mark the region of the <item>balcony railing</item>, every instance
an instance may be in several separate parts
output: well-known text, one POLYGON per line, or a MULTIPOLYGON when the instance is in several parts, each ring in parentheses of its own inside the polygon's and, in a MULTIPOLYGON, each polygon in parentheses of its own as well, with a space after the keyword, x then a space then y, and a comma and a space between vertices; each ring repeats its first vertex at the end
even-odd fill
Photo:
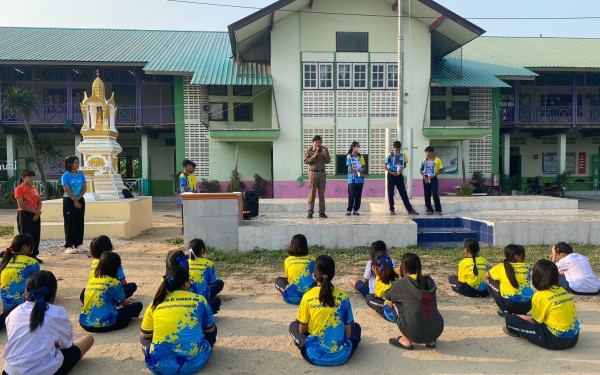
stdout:
MULTIPOLYGON (((30 123, 35 124, 65 124, 68 118, 67 108, 67 104, 46 104, 42 105, 38 105, 35 112, 30 119, 30 123)), ((141 124, 156 124, 161 125, 174 124, 174 106, 146 106, 141 109, 142 115, 141 124)), ((117 106, 116 121, 117 125, 135 124, 138 122, 137 109, 136 105, 125 105, 121 106, 117 106)), ((18 116, 10 116, 3 110, 1 121, 2 123, 17 124, 23 124, 22 118, 18 116)), ((79 105, 73 105, 73 120, 75 124, 81 124, 83 121, 81 110, 79 105)))
MULTIPOLYGON (((573 106, 521 106, 519 109, 519 123, 524 124, 573 124, 573 106)), ((600 124, 600 106, 578 106, 576 109, 576 124, 600 124)), ((511 124, 515 123, 515 107, 500 107, 500 122, 506 124, 511 124)))

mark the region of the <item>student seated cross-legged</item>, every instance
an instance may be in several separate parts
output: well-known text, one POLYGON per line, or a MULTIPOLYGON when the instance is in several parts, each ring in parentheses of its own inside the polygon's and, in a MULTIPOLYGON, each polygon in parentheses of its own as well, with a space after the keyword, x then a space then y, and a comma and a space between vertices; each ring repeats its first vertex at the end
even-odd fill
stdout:
POLYGON ((293 236, 288 249, 289 256, 284 260, 284 271, 285 277, 278 277, 275 281, 275 287, 282 295, 285 302, 292 304, 299 304, 304 294, 313 287, 315 286, 315 280, 313 279, 314 261, 314 257, 309 255, 307 241, 305 236, 301 234, 297 234, 293 236))
POLYGON ((573 251, 570 245, 564 242, 561 242, 552 247, 552 261, 555 262, 559 272, 559 285, 569 292, 574 294, 587 295, 595 295, 600 293, 600 279, 594 273, 587 257, 573 251))
POLYGON ((488 271, 488 264, 486 259, 478 255, 480 250, 480 246, 477 240, 470 238, 464 240, 464 250, 466 257, 459 263, 458 270, 458 275, 449 276, 449 282, 453 291, 464 296, 471 297, 487 297, 489 294, 487 281, 484 274, 488 271))

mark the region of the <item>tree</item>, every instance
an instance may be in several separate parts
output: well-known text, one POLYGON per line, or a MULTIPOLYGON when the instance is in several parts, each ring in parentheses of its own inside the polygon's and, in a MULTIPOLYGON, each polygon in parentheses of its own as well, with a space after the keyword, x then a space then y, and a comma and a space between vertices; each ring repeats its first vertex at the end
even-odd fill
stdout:
POLYGON ((8 89, 7 89, 3 97, 2 105, 4 109, 9 115, 20 116, 23 120, 33 154, 42 182, 43 189, 42 194, 42 199, 47 199, 47 184, 45 172, 39 156, 34 137, 29 123, 31 116, 36 111, 36 105, 33 93, 30 89, 14 86, 8 89))

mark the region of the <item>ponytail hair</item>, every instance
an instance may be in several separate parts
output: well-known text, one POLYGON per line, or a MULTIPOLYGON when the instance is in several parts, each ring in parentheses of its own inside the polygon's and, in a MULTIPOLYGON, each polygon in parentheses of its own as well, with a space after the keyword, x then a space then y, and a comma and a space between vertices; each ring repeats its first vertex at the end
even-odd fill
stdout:
POLYGON ((34 331, 44 323, 45 312, 48 308, 47 303, 52 303, 55 299, 57 288, 57 281, 52 272, 42 270, 30 276, 27 280, 26 284, 27 300, 34 303, 30 316, 30 321, 29 328, 30 332, 34 331))
POLYGON ((514 244, 510 244, 505 247, 504 252, 505 256, 504 263, 504 268, 508 279, 513 287, 517 289, 519 288, 519 286, 514 269, 511 263, 516 262, 516 257, 519 256, 523 259, 525 258, 525 250, 523 246, 514 244))
POLYGON ((108 276, 113 278, 117 278, 118 270, 121 265, 121 259, 119 255, 111 251, 106 251, 100 256, 100 260, 93 275, 97 278, 104 276, 108 276))
POLYGON ((401 269, 403 275, 407 274, 416 274, 416 282, 419 289, 423 290, 427 289, 429 284, 428 280, 428 276, 422 276, 422 267, 420 259, 417 254, 411 253, 407 253, 403 255, 401 262, 401 269))
POLYGON ((313 272, 315 280, 320 283, 319 303, 326 307, 335 307, 335 299, 333 295, 334 287, 332 283, 332 280, 335 275, 335 262, 329 255, 322 255, 317 257, 315 261, 314 272, 313 272))
POLYGON ((375 255, 379 252, 387 253, 387 248, 385 242, 378 240, 379 241, 374 241, 371 245, 369 253, 371 262, 373 266, 377 260, 375 255))
POLYGON ((166 274, 172 274, 177 267, 183 267, 189 271, 189 262, 187 254, 182 250, 175 250, 169 252, 167 256, 166 263, 166 274))
POLYGON ((22 251, 23 247, 28 246, 32 248, 34 243, 33 238, 30 234, 24 233, 15 236, 12 241, 10 246, 5 251, 2 257, 2 260, 0 264, 0 272, 2 272, 8 263, 15 260, 17 255, 22 255, 22 251))
POLYGON ((377 258, 376 264, 379 270, 379 280, 385 284, 389 284, 398 278, 398 276, 394 269, 393 263, 387 252, 377 252, 375 257, 377 258))
POLYGON ((473 271, 474 275, 478 276, 478 270, 476 262, 476 259, 480 250, 480 245, 478 241, 476 239, 472 238, 468 238, 464 240, 464 247, 471 255, 473 262, 473 271))
MULTIPOLYGON (((348 152, 348 155, 352 155, 354 147, 358 146, 359 144, 359 142, 355 141, 354 140, 351 144, 350 148, 348 152)), ((357 154, 360 158, 361 154, 357 152, 357 154)))
POLYGON ((203 251, 205 251, 206 247, 206 246, 203 240, 198 238, 196 238, 191 240, 188 246, 189 251, 189 259, 195 260, 198 257, 202 256, 203 251))
POLYGON ((189 271, 188 269, 182 266, 175 266, 169 270, 165 276, 163 276, 163 280, 159 287, 153 300, 151 308, 153 310, 166 299, 167 293, 172 292, 176 290, 183 290, 186 282, 190 280, 189 271))

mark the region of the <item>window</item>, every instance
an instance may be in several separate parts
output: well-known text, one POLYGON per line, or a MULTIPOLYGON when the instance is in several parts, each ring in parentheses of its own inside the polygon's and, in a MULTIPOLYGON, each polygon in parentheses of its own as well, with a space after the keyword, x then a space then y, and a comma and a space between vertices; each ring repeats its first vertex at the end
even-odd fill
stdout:
POLYGON ((446 118, 446 102, 444 101, 432 101, 431 104, 431 110, 430 119, 433 120, 445 120, 446 118))
POLYGON ((333 63, 320 63, 319 66, 319 89, 333 89, 333 63))
POLYGON ((253 107, 252 103, 234 103, 234 121, 239 122, 253 122, 253 107))
POLYGON ((453 87, 452 90, 452 95, 455 96, 469 96, 470 92, 470 90, 469 88, 457 87, 453 87))
POLYGON ((352 72, 352 65, 350 64, 338 64, 338 81, 337 88, 340 89, 351 89, 352 87, 352 78, 351 80, 352 72))
POLYGON ((237 85, 233 86, 233 96, 252 96, 252 86, 246 85, 237 85))
POLYGON ((372 64, 371 69, 372 69, 371 76, 371 88, 374 89, 385 89, 385 64, 372 64))
POLYGON ((304 89, 318 89, 317 80, 317 68, 318 64, 314 63, 304 63, 303 68, 303 81, 304 81, 303 85, 304 89))
POLYGON ((446 96, 446 91, 447 93, 446 87, 431 87, 431 96, 446 96))
POLYGON ((227 86, 223 85, 209 85, 208 88, 208 95, 211 96, 226 96, 228 95, 227 90, 227 86))
POLYGON ((209 103, 211 110, 209 114, 209 120, 212 121, 228 121, 228 108, 227 103, 220 102, 218 103, 209 103))
POLYGON ((336 32, 336 48, 337 52, 368 52, 368 32, 336 32))
POLYGON ((387 64, 387 88, 390 89, 394 88, 398 88, 398 65, 396 64, 387 64))
POLYGON ((367 65, 365 64, 354 64, 353 67, 354 71, 353 72, 354 81, 353 79, 353 88, 356 89, 366 89, 367 87, 367 65))
POLYGON ((469 118, 469 102, 463 101, 452 101, 452 111, 451 116, 452 120, 468 120, 469 118))

